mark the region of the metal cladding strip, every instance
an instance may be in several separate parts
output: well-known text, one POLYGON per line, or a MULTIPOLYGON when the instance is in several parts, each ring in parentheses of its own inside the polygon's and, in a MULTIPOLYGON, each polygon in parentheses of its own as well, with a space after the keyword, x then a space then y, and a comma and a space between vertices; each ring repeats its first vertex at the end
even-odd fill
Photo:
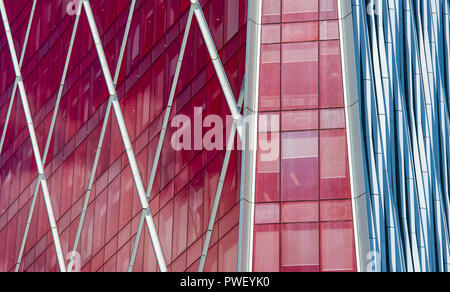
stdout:
MULTIPOLYGON (((86 216, 92 190, 98 165, 103 144, 110 116, 112 105, 113 98, 111 95, 108 100, 106 111, 104 116, 103 123, 101 131, 91 172, 80 218, 68 266, 68 271, 71 272, 72 271, 81 236, 83 226, 86 216)), ((114 87, 116 87, 120 72, 120 69, 122 65, 124 55, 126 48, 127 42, 136 4, 136 0, 132 0, 125 29, 124 35, 122 41, 120 52, 115 71, 114 82, 114 87)), ((83 5, 79 5, 80 10, 83 5)))
MULTIPOLYGON (((43 165, 45 166, 51 142, 52 139, 60 104, 66 79, 68 69, 72 52, 75 39, 80 17, 81 5, 79 5, 77 16, 76 16, 72 33, 69 47, 62 76, 57 97, 49 131, 46 142, 43 157, 43 165)), ((32 201, 26 225, 18 258, 15 271, 18 272, 20 268, 21 263, 31 224, 37 199, 39 188, 40 183, 40 179, 38 177, 35 187, 32 201)))
POLYGON ((430 125, 436 124, 437 112, 436 105, 440 102, 433 98, 434 93, 438 93, 440 89, 435 80, 440 75, 439 63, 435 63, 431 51, 435 45, 430 42, 430 38, 434 38, 432 33, 433 27, 429 25, 432 13, 431 13, 430 2, 421 4, 416 11, 416 14, 424 16, 423 22, 417 22, 417 28, 420 34, 424 38, 419 38, 420 58, 422 72, 422 78, 425 90, 425 100, 423 107, 425 110, 425 117, 423 121, 425 125, 425 132, 427 132, 425 146, 427 150, 427 155, 428 183, 435 196, 430 200, 430 204, 434 210, 431 220, 434 220, 436 233, 436 245, 432 245, 435 255, 433 259, 433 265, 437 265, 437 270, 444 270, 446 254, 449 250, 445 247, 448 234, 447 230, 443 228, 444 220, 447 220, 442 215, 442 204, 443 202, 441 185, 437 182, 441 181, 439 172, 436 172, 436 163, 440 163, 435 149, 439 147, 435 138, 438 128, 430 128, 430 125))
MULTIPOLYGON (((157 147, 155 154, 150 176, 146 194, 146 198, 149 203, 152 191, 160 158, 161 157, 162 149, 165 138, 170 117, 172 109, 174 99, 183 61, 187 43, 192 23, 194 11, 193 7, 191 5, 189 12, 184 34, 178 58, 177 65, 172 83, 170 94, 163 121, 160 135, 157 147)), ((140 221, 138 227, 137 232, 133 246, 129 264, 128 272, 132 272, 134 266, 136 255, 138 250, 143 227, 145 216, 141 215, 140 221)))
POLYGON ((31 114, 23 81, 19 64, 14 46, 14 44, 6 11, 3 0, 0 0, 0 8, 9 47, 14 68, 18 82, 18 86, 26 119, 32 146, 36 162, 38 172, 43 193, 51 229, 57 256, 60 269, 61 272, 65 272, 66 270, 63 252, 62 251, 59 235, 54 215, 45 175, 44 168, 41 157, 31 114))
POLYGON ((97 26, 92 11, 89 0, 82 0, 83 6, 86 13, 91 31, 97 51, 110 96, 113 96, 112 104, 116 117, 130 165, 142 208, 146 213, 145 218, 150 235, 157 260, 161 271, 163 272, 167 272, 167 267, 158 234, 148 202, 146 198, 145 191, 139 169, 126 126, 124 118, 117 95, 105 55, 103 47, 99 36, 97 26))
MULTIPOLYGON (((419 127, 411 127, 411 147, 413 155, 413 159, 417 163, 411 162, 411 168, 412 178, 417 181, 417 200, 415 211, 418 222, 420 222, 419 227, 420 232, 417 239, 419 247, 419 266, 421 271, 430 271, 428 249, 429 225, 428 204, 426 200, 426 193, 427 189, 421 163, 424 159, 421 153, 422 149, 420 149, 422 141, 417 138, 421 136, 419 127)), ((418 79, 421 73, 417 71, 417 60, 415 40, 409 37, 406 42, 405 49, 408 53, 408 58, 406 63, 407 73, 410 77, 405 80, 412 89, 415 83, 422 84, 418 79)), ((417 125, 421 123, 415 121, 419 118, 414 114, 415 110, 413 104, 414 100, 422 100, 422 87, 418 85, 417 90, 408 94, 408 101, 404 106, 410 113, 408 117, 411 125, 417 125)), ((406 34, 411 35, 412 26, 410 21, 412 15, 409 6, 404 12, 408 25, 406 28, 406 34)))
MULTIPOLYGON (((213 64, 218 78, 227 102, 231 113, 235 121, 242 121, 242 117, 238 110, 235 98, 228 79, 221 61, 216 47, 212 36, 205 17, 202 9, 201 5, 198 0, 191 0, 191 6, 193 6, 196 17, 198 23, 213 64)), ((242 127, 241 123, 238 123, 237 128, 240 137, 242 140, 242 127)))
MULTIPOLYGON (((394 259, 391 269, 400 270, 404 269, 404 263, 402 255, 398 250, 402 250, 401 244, 398 240, 398 230, 395 223, 398 219, 392 206, 392 181, 386 179, 392 177, 389 172, 390 168, 386 168, 386 148, 389 144, 383 143, 386 139, 386 133, 390 133, 386 129, 387 119, 382 117, 380 120, 385 122, 382 127, 376 124, 379 116, 384 116, 388 115, 389 107, 382 107, 384 101, 378 97, 385 94, 390 95, 384 89, 380 79, 386 76, 381 76, 380 70, 385 74, 385 67, 380 68, 375 74, 370 73, 365 76, 366 93, 372 97, 369 101, 364 101, 368 112, 372 113, 370 114, 365 124, 367 128, 371 128, 370 133, 376 133, 373 137, 366 132, 366 137, 368 148, 371 154, 368 160, 370 162, 369 169, 378 173, 376 181, 372 184, 371 195, 373 199, 374 214, 375 218, 373 220, 376 224, 376 231, 378 242, 377 249, 372 248, 379 253, 377 257, 382 257, 386 255, 384 249, 379 250, 380 246, 390 244, 390 247, 386 249, 390 258, 394 259), (372 80, 375 79, 378 89, 374 91, 372 80), (386 233, 382 228, 383 225, 390 226, 386 233), (395 214, 395 221, 392 220, 392 215, 388 214, 395 214), (382 216, 387 208, 386 217, 382 216)), ((385 64, 380 60, 380 55, 384 55, 383 47, 371 57, 368 51, 367 38, 363 35, 363 40, 365 55, 363 66, 365 68, 371 68, 372 64, 368 61, 374 58, 374 63, 377 67, 385 64)), ((385 260, 380 263, 378 261, 376 270, 381 270, 385 269, 385 260)), ((369 22, 374 28, 375 19, 372 14, 369 22)), ((377 32, 372 29, 372 35, 377 36, 377 32)), ((364 23, 366 18, 360 17, 364 23)), ((378 22, 377 28, 380 26, 378 22)))
MULTIPOLYGON (((376 251, 381 250, 382 253, 386 249, 380 249, 382 239, 380 235, 379 225, 374 223, 382 219, 378 217, 379 209, 377 204, 380 200, 368 200, 370 206, 368 209, 368 219, 369 223, 371 250, 376 251), (379 236, 374 236, 375 234, 379 236)), ((362 46, 356 52, 356 58, 363 60, 368 60, 366 49, 366 39, 367 33, 362 35, 357 33, 355 36, 355 47, 362 46)), ((365 160, 372 159, 373 155, 372 150, 373 148, 369 146, 370 138, 364 132, 365 136, 362 144, 364 156, 365 160), (364 139, 367 139, 369 142, 364 144, 364 139)), ((361 23, 364 19, 362 10, 352 9, 354 10, 353 17, 355 23, 361 23)), ((377 253, 373 260, 374 267, 371 270, 377 271, 382 264, 383 263, 377 259, 381 256, 377 253)), ((367 174, 365 175, 366 185, 366 191, 370 187, 374 188, 377 187, 377 181, 374 182, 375 185, 369 185, 367 174)), ((367 66, 362 62, 360 63, 356 61, 357 70, 362 71, 361 67, 367 66)), ((379 196, 374 196, 375 192, 373 191, 368 192, 368 196, 371 196, 375 198, 379 198, 379 196)), ((364 121, 367 127, 371 124, 369 122, 370 114, 369 118, 364 121)), ((372 166, 365 162, 364 166, 367 169, 372 166)), ((356 80, 360 82, 368 82, 365 80, 356 80)), ((359 88, 363 85, 359 84, 359 88)), ((362 111, 361 116, 364 114, 362 111)), ((364 172, 368 173, 369 171, 364 172)))
MULTIPOLYGON (((0 155, 1 155, 3 148, 7 130, 9 123, 16 94, 17 90, 18 80, 16 77, 15 82, 13 88, 7 113, 3 130, 2 135, 0 141, 0 155)), ((29 20, 26 32, 22 49, 21 56, 19 62, 19 66, 21 69, 23 62, 28 42, 31 28, 34 17, 34 16, 37 0, 34 0, 32 6, 29 20)))
POLYGON ((377 271, 450 271, 449 200, 449 147, 450 131, 449 99, 450 91, 449 40, 450 23, 448 19, 449 2, 436 0, 424 1, 414 0, 382 1, 375 11, 367 10, 365 1, 353 0, 355 39, 358 75, 364 77, 359 86, 359 98, 363 132, 367 138, 363 141, 365 150, 364 161, 367 172, 368 196, 371 248, 378 256, 377 271))
POLYGON ((145 213, 141 211, 141 215, 137 231, 134 242, 129 264, 128 268, 128 272, 133 272, 134 265, 137 253, 139 246, 140 241, 145 221, 145 213))
MULTIPOLYGON (((398 187, 402 195, 399 202, 401 211, 402 234, 405 244, 405 254, 407 266, 406 269, 419 271, 422 269, 419 258, 419 247, 416 235, 419 232, 423 233, 421 230, 417 231, 415 224, 409 224, 408 216, 411 215, 414 223, 418 215, 415 213, 408 214, 407 209, 409 204, 411 206, 411 210, 418 209, 418 201, 414 202, 411 202, 405 191, 408 187, 408 181, 415 179, 411 176, 413 172, 408 173, 400 172, 399 175, 398 187)), ((406 120, 401 105, 405 102, 401 100, 401 90, 399 83, 395 83, 398 85, 393 88, 393 92, 395 99, 395 109, 397 112, 398 122, 396 125, 396 129, 399 134, 398 140, 400 142, 397 148, 401 156, 405 157, 411 147, 411 145, 408 140, 405 140, 404 132, 407 126, 406 120)), ((399 43, 398 37, 391 37, 399 34, 392 32, 393 27, 390 23, 397 23, 399 17, 395 13, 391 13, 390 17, 392 21, 387 23, 388 30, 387 28, 388 35, 392 38, 392 42, 385 42, 389 53, 388 55, 391 61, 397 57, 393 55, 392 47, 399 43)), ((392 61, 390 70, 393 72, 395 79, 399 78, 398 72, 396 64, 392 61)), ((400 167, 404 169, 406 166, 410 166, 410 160, 400 161, 400 167)))
MULTIPOLYGON (((389 245, 388 251, 391 258, 396 260, 391 262, 394 270, 403 270, 405 265, 404 257, 397 256, 397 251, 403 249, 398 226, 399 219, 397 209, 393 208, 393 203, 395 200, 393 193, 395 186, 395 181, 390 179, 391 175, 387 167, 392 160, 391 152, 384 150, 391 147, 390 143, 392 132, 390 129, 390 115, 392 103, 390 99, 383 99, 378 97, 383 96, 391 96, 390 86, 386 86, 388 79, 386 53, 384 46, 374 46, 372 57, 373 76, 370 77, 374 82, 374 91, 376 98, 373 108, 378 118, 380 125, 375 131, 376 135, 374 135, 376 151, 377 170, 380 175, 380 190, 383 189, 385 194, 383 197, 386 217, 386 225, 389 227, 386 233, 389 245)), ((384 39, 383 18, 383 11, 381 10, 379 17, 376 19, 374 13, 369 20, 370 24, 370 32, 372 36, 372 45, 375 38, 384 39)))
POLYGON ((372 271, 372 266, 367 266, 367 258, 370 254, 369 234, 368 229, 369 225, 366 198, 366 181, 364 177, 364 166, 362 156, 363 151, 361 142, 362 138, 361 127, 361 119, 359 111, 359 102, 357 98, 358 94, 357 87, 355 45, 355 36, 353 26, 353 16, 351 7, 351 0, 338 1, 338 7, 340 42, 340 52, 341 60, 345 110, 346 130, 348 153, 348 160, 352 200, 352 207, 357 271, 360 272, 372 271))
MULTIPOLYGON (((220 175, 210 216, 208 227, 204 244, 202 250, 202 252, 198 269, 198 272, 203 272, 207 257, 211 239, 219 206, 228 169, 229 163, 235 140, 237 129, 237 125, 238 121, 234 121, 229 138, 225 155, 220 175)), ((238 103, 238 108, 241 109, 243 104, 244 98, 245 83, 243 81, 238 103)))
POLYGON ((252 272, 253 268, 254 247, 255 205, 256 173, 256 166, 258 143, 258 124, 259 102, 260 73, 261 57, 262 5, 262 0, 248 0, 247 30, 246 51, 244 86, 245 90, 244 95, 244 100, 243 113, 245 124, 245 132, 242 140, 244 145, 241 157, 240 199, 239 222, 239 228, 237 272, 252 272))

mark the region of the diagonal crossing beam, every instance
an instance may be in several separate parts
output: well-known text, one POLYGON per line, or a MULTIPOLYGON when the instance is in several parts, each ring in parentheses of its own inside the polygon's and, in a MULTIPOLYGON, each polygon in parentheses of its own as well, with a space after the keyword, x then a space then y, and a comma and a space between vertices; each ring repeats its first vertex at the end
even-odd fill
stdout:
MULTIPOLYGON (((102 148, 106 132, 111 110, 112 106, 113 96, 110 96, 104 118, 99 140, 98 145, 96 149, 96 153, 88 185, 77 231, 73 246, 72 252, 69 263, 68 267, 68 271, 71 272, 72 270, 79 243, 81 236, 83 225, 85 220, 94 182, 97 169, 102 148)), ((123 60, 127 42, 136 4, 136 0, 132 0, 122 42, 118 60, 116 66, 114 79, 113 82, 115 88, 119 77, 120 70, 123 60)), ((83 7, 80 4, 79 7, 83 7)))
MULTIPOLYGON (((17 90, 18 83, 18 79, 16 77, 12 93, 9 104, 5 122, 4 127, 1 138, 0 139, 0 155, 1 155, 5 140, 6 136, 6 134, 9 123, 16 94, 17 90)), ((34 0, 33 2, 29 20, 23 45, 20 59, 19 64, 20 69, 22 67, 28 42, 32 24, 34 16, 37 0, 34 0)))
MULTIPOLYGON (((203 272, 207 257, 210 243, 220 202, 222 194, 231 155, 233 148, 239 121, 234 121, 229 138, 227 143, 227 147, 223 163, 215 196, 211 212, 207 231, 205 241, 203 247, 199 265, 198 272, 203 272)), ((243 81, 239 98, 238 105, 239 109, 241 109, 243 104, 245 92, 245 84, 243 81)))
MULTIPOLYGON (((226 73, 220 58, 201 6, 198 0, 192 0, 187 23, 181 48, 169 99, 168 106, 167 106, 159 140, 151 172, 146 195, 148 201, 150 200, 159 161, 171 112, 173 101, 175 94, 187 41, 193 17, 195 15, 210 56, 220 83, 222 89, 234 121, 237 132, 242 140, 242 116, 239 111, 242 105, 238 107, 226 73)), ((135 239, 128 271, 132 272, 144 224, 144 218, 142 214, 135 239)), ((242 101, 243 103, 243 94, 242 101)))
MULTIPOLYGON (((79 5, 62 79, 46 144, 43 158, 41 160, 31 115, 28 104, 20 70, 22 64, 34 12, 37 0, 34 0, 31 15, 20 62, 17 61, 3 0, 0 0, 3 19, 16 75, 16 79, 0 145, 0 154, 2 149, 15 95, 15 91, 18 87, 24 108, 39 174, 18 259, 15 271, 19 270, 34 210, 39 187, 42 187, 60 267, 61 271, 65 271, 64 260, 44 172, 44 168, 53 134, 57 114, 64 86, 73 45, 82 8, 84 7, 110 95, 103 125, 85 200, 69 265, 69 271, 71 270, 79 242, 94 179, 111 109, 114 109, 133 175, 143 210, 130 263, 129 271, 132 270, 144 222, 146 222, 161 271, 167 271, 165 260, 149 206, 149 202, 165 136, 182 64, 193 16, 195 15, 203 36, 229 108, 234 120, 231 135, 227 145, 227 151, 218 188, 207 234, 210 238, 221 194, 236 133, 242 137, 242 117, 240 113, 243 101, 243 90, 237 105, 223 66, 219 56, 200 4, 198 0, 191 0, 191 6, 177 66, 165 115, 147 192, 145 191, 125 123, 116 92, 116 86, 123 58, 136 0, 132 0, 130 11, 115 75, 114 82, 112 79, 98 32, 95 20, 88 0, 82 0, 82 5, 79 5)), ((206 260, 210 240, 206 240, 201 260, 206 260)), ((199 264, 204 267, 204 261, 199 264)))
MULTIPOLYGON (((150 201, 152 191, 156 175, 157 169, 161 155, 163 145, 167 130, 177 86, 181 70, 181 67, 183 60, 188 39, 188 38, 192 23, 194 11, 192 6, 189 11, 188 19, 187 21, 179 55, 169 98, 167 107, 165 113, 162 126, 158 144, 155 154, 151 172, 149 182, 147 189, 146 196, 147 201, 150 201)), ((144 214, 142 212, 138 228, 133 247, 129 265, 128 272, 132 272, 137 252, 139 245, 145 218, 144 214)))
MULTIPOLYGON (((72 53, 73 47, 80 18, 80 6, 75 20, 68 51, 59 88, 56 101, 55 106, 47 139, 43 156, 43 165, 45 165, 50 147, 56 122, 57 115, 58 113, 67 75, 69 65, 72 53)), ((28 235, 32 220, 38 195, 40 182, 39 177, 36 182, 35 188, 25 229, 16 265, 15 272, 19 272, 20 267, 28 236, 28 235)))
POLYGON ((16 77, 19 91, 23 107, 31 142, 36 162, 38 173, 47 211, 55 247, 60 270, 65 273, 66 269, 62 250, 58 231, 54 215, 47 183, 44 170, 44 165, 42 161, 31 113, 28 102, 26 91, 24 85, 20 67, 16 52, 8 18, 3 0, 0 0, 0 10, 4 26, 16 77))
MULTIPOLYGON (((158 165, 167 128, 180 72, 185 50, 190 28, 192 23, 193 13, 195 15, 206 44, 217 75, 232 115, 235 122, 234 125, 242 139, 242 129, 241 125, 242 117, 239 112, 240 110, 237 105, 230 85, 221 61, 205 18, 200 3, 196 0, 192 0, 187 23, 174 78, 172 85, 171 92, 166 110, 164 119, 152 169, 146 195, 148 201, 150 200, 158 165)), ((142 214, 139 224, 133 248, 128 272, 132 272, 139 244, 144 222, 144 217, 142 214)))
POLYGON ((142 209, 145 213, 145 219, 153 245, 154 250, 161 272, 167 272, 167 267, 158 234, 146 195, 144 187, 130 138, 129 137, 124 118, 117 95, 113 80, 109 68, 104 51, 90 4, 89 0, 81 0, 86 14, 97 51, 110 96, 112 96, 112 106, 115 113, 118 124, 124 145, 128 158, 139 197, 141 203, 142 209))
POLYGON ((205 42, 213 64, 218 78, 227 102, 234 121, 238 122, 237 125, 237 130, 239 135, 241 139, 243 138, 242 133, 242 116, 239 111, 234 95, 227 76, 222 62, 220 58, 211 33, 207 22, 202 9, 201 5, 198 0, 191 0, 191 5, 194 9, 195 15, 205 42))
POLYGON ((240 120, 242 117, 238 110, 234 96, 228 79, 221 61, 216 47, 212 36, 205 17, 202 9, 201 5, 198 0, 191 0, 191 5, 194 9, 194 12, 202 34, 215 69, 217 75, 225 96, 227 102, 234 120, 240 120))

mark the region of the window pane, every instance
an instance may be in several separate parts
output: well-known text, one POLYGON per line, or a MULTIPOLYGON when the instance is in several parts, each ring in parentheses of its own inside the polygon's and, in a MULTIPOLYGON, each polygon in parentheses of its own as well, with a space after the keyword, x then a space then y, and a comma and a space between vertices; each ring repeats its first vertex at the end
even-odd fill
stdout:
POLYGON ((318 132, 300 132, 282 133, 282 191, 282 201, 317 200, 319 191, 318 184, 319 167, 318 162, 318 132))
POLYGON ((319 271, 319 224, 315 223, 306 223, 304 224, 294 224, 282 225, 281 243, 282 245, 282 271, 287 272, 315 272, 319 271))

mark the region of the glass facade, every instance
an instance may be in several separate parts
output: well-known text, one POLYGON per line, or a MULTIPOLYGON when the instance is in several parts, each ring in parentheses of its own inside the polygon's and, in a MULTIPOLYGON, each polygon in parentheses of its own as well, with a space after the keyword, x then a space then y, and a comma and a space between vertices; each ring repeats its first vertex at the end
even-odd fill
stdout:
POLYGON ((0 271, 72 271, 95 272, 132 271, 279 272, 428 271, 449 271, 450 258, 449 184, 449 142, 450 1, 310 0, 0 0, 2 23, 0 37, 0 271))
POLYGON ((350 182, 348 163, 342 72, 337 1, 331 0, 300 1, 292 0, 264 0, 262 11, 261 72, 259 106, 260 115, 259 141, 269 140, 276 141, 278 153, 272 153, 277 159, 268 162, 263 159, 268 153, 263 149, 258 150, 256 172, 254 262, 254 271, 312 272, 325 271, 356 271, 356 267, 350 182))
POLYGON ((373 261, 371 269, 377 271, 450 271, 449 200, 449 139, 450 135, 449 102, 450 89, 449 70, 450 37, 449 1, 381 1, 369 2, 354 0, 353 7, 358 88, 364 149, 363 153, 366 181, 370 242, 373 261))
MULTIPOLYGON (((106 109, 109 95, 86 15, 82 11, 51 144, 49 150, 45 170, 64 255, 68 254, 73 246, 106 109)), ((117 91, 126 124, 144 184, 148 182, 171 85, 189 12, 190 1, 168 0, 136 1, 125 53, 117 84, 117 91)), ((150 204, 169 271, 197 270, 224 154, 220 151, 192 150, 175 151, 171 146, 170 137, 165 140, 151 198, 150 204)), ((82 271, 127 271, 140 216, 141 206, 117 122, 112 111, 106 132, 78 249, 82 271)), ((67 8, 71 1, 50 1, 38 1, 22 68, 22 72, 40 149, 44 149, 76 15, 68 15, 67 8)), ((36 183, 37 172, 21 103, 18 96, 14 104, 1 157, 0 271, 14 271, 36 183)), ((198 25, 194 19, 190 33, 171 115, 182 114, 193 117, 195 108, 202 108, 204 116, 214 114, 225 117, 229 111, 198 25)), ((239 95, 245 69, 247 1, 231 0, 202 1, 203 10, 235 96, 239 95)), ((239 151, 233 151, 215 228, 212 238, 205 271, 235 271, 237 264, 240 162, 239 151)), ((40 191, 24 252, 20 271, 57 271, 58 266, 44 200, 40 191)), ((107 60, 111 68, 116 67, 130 8, 131 1, 90 1, 107 60)), ((33 1, 6 1, 5 5, 10 21, 16 49, 20 50, 24 41, 33 1)), ((15 76, 5 35, 1 33, 1 118, 4 125, 15 76)), ((133 271, 157 271, 158 267, 148 232, 144 230, 133 271)), ((173 133, 175 128, 168 127, 168 133, 173 133)))

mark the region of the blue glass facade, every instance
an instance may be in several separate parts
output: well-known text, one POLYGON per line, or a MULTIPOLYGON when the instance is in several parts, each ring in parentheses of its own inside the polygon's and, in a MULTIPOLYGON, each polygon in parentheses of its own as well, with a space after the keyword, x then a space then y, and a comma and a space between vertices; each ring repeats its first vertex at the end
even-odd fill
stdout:
POLYGON ((450 271, 449 202, 449 165, 450 149, 449 145, 450 41, 449 0, 415 0, 375 1, 353 0, 353 18, 357 67, 356 71, 358 84, 367 202, 371 254, 367 257, 373 259, 373 268, 377 271, 450 271))

